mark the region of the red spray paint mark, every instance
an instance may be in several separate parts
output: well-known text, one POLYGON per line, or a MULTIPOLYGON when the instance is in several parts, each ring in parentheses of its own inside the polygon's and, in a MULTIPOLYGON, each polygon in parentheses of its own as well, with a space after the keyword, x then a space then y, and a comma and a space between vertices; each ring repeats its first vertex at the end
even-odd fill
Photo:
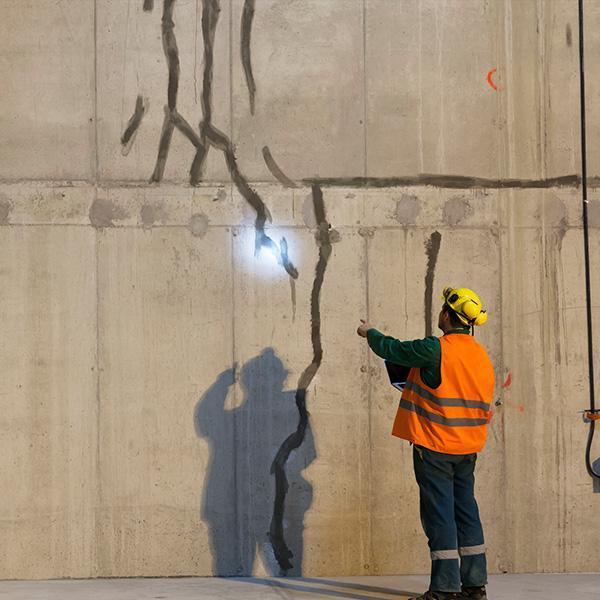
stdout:
MULTIPOLYGON (((503 403, 517 410, 521 413, 525 413, 525 408, 524 404, 518 404, 508 399, 504 399, 503 403)), ((512 383, 512 373, 508 372, 505 380, 501 387, 504 389, 509 389, 512 383)))
POLYGON ((509 407, 516 410, 521 413, 525 413, 525 406, 522 404, 518 404, 507 399, 504 399, 502 403, 509 407))
POLYGON ((493 80, 493 76, 495 72, 496 74, 497 68, 494 68, 488 72, 487 77, 488 84, 496 91, 498 91, 498 87, 496 85, 493 80))

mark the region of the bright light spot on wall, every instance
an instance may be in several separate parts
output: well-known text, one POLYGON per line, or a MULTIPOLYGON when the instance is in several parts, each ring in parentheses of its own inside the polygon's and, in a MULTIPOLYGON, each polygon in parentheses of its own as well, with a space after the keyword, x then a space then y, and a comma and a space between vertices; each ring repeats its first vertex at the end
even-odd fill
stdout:
MULTIPOLYGON (((256 235, 254 228, 248 227, 239 228, 234 240, 235 264, 250 276, 265 280, 272 279, 288 279, 289 277, 280 261, 277 250, 268 246, 262 246, 257 252, 255 247, 256 235)), ((281 238, 285 237, 287 241, 289 258, 293 263, 299 259, 295 233, 293 230, 283 230, 275 228, 270 228, 265 231, 275 243, 279 250, 281 238)))
POLYGON ((262 246, 258 251, 256 255, 256 259, 263 262, 267 266, 271 268, 281 268, 280 262, 273 248, 269 246, 262 246))

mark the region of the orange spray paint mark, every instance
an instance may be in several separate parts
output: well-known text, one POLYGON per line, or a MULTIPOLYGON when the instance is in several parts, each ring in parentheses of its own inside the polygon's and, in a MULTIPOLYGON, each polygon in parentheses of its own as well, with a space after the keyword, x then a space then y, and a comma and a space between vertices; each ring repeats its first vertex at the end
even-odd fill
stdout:
POLYGON ((497 72, 497 68, 494 68, 488 72, 487 77, 488 84, 496 91, 498 91, 498 87, 496 85, 493 80, 493 75, 497 72))
MULTIPOLYGON (((508 399, 504 399, 503 403, 517 410, 521 413, 525 413, 525 408, 524 404, 518 404, 508 399)), ((504 389, 510 388, 512 381, 512 373, 508 372, 505 380, 501 387, 504 389)))
POLYGON ((525 413, 525 406, 522 404, 518 404, 509 400, 504 399, 504 404, 516 410, 521 413, 525 413))

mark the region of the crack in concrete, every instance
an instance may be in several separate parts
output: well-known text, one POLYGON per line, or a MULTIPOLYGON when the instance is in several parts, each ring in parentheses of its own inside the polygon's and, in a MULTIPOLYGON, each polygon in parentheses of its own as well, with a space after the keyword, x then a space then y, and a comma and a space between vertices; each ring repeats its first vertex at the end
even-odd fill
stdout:
POLYGON ((319 370, 323 355, 321 332, 320 296, 326 269, 332 250, 329 232, 330 227, 327 221, 321 188, 315 184, 312 189, 314 210, 318 225, 315 239, 319 249, 319 253, 311 295, 311 339, 313 354, 311 362, 300 375, 295 397, 299 418, 296 430, 284 440, 276 455, 271 467, 271 472, 275 477, 276 492, 269 536, 278 564, 285 573, 293 567, 291 560, 293 554, 285 542, 283 523, 286 496, 289 488, 285 466, 291 452, 300 447, 304 440, 306 431, 309 426, 309 415, 306 405, 307 390, 319 370))
POLYGON ((441 242, 441 234, 435 230, 425 244, 427 256, 427 269, 425 277, 425 295, 424 299, 425 309, 425 326, 426 336, 431 336, 433 333, 432 312, 433 298, 433 288, 435 269, 439 253, 441 242))
POLYGON ((256 86, 252 70, 251 55, 251 36, 253 19, 255 11, 255 0, 245 0, 243 9, 241 25, 241 59, 244 70, 245 78, 249 94, 250 112, 254 116, 255 108, 255 102, 256 86))
POLYGON ((124 156, 128 155, 142 120, 148 110, 149 104, 147 99, 140 95, 138 95, 136 101, 134 112, 129 120, 125 130, 121 137, 122 153, 124 156))
MULTIPOLYGON (((177 100, 180 70, 179 53, 174 28, 173 13, 176 0, 164 0, 161 24, 163 50, 166 58, 168 69, 168 85, 167 92, 168 104, 164 107, 165 115, 161 132, 157 159, 154 171, 151 177, 150 182, 160 182, 163 176, 174 128, 178 129, 199 151, 205 151, 202 141, 189 124, 177 111, 177 100)), ((190 178, 193 183, 195 179, 194 162, 190 171, 190 178)))
POLYGON ((262 150, 263 157, 266 165, 271 173, 284 187, 289 188, 298 188, 297 184, 286 175, 276 162, 273 157, 268 146, 264 146, 262 150))
POLYGON ((386 177, 349 177, 327 178, 308 178, 302 180, 304 184, 309 185, 317 184, 322 187, 381 188, 390 187, 432 186, 441 188, 460 189, 485 188, 492 189, 511 189, 515 188, 528 189, 543 189, 555 187, 579 187, 581 179, 578 175, 567 175, 543 179, 496 179, 459 175, 431 174, 421 174, 414 176, 386 177))
MULTIPOLYGON (((212 124, 212 90, 215 34, 221 9, 219 0, 202 0, 202 28, 204 48, 204 65, 201 107, 203 117, 199 125, 199 135, 177 111, 177 97, 179 81, 179 54, 174 30, 175 26, 173 15, 175 0, 163 0, 163 14, 161 23, 163 47, 169 73, 168 88, 168 103, 165 109, 165 116, 161 133, 157 161, 150 182, 160 182, 163 178, 164 172, 174 128, 178 129, 197 149, 190 170, 190 184, 196 186, 201 182, 202 172, 209 147, 213 147, 223 153, 229 173, 236 188, 256 213, 255 226, 255 251, 257 255, 261 248, 266 248, 273 252, 279 263, 292 279, 297 279, 298 271, 288 257, 286 240, 282 238, 279 245, 265 233, 266 222, 272 220, 269 212, 261 197, 250 185, 238 167, 233 144, 229 138, 212 124)), ((245 8, 245 22, 251 21, 245 8)))

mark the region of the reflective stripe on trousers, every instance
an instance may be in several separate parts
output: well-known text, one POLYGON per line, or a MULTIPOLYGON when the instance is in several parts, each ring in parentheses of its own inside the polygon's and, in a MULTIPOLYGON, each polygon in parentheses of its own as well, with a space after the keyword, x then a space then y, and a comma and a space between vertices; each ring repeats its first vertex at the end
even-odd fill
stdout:
POLYGON ((453 549, 449 550, 444 550, 430 551, 431 560, 441 560, 458 559, 464 556, 473 556, 485 554, 486 549, 485 545, 476 545, 478 546, 461 547, 457 550, 453 549))
POLYGON ((485 545, 478 545, 476 546, 462 547, 458 549, 459 556, 474 556, 486 553, 486 549, 485 545))
POLYGON ((477 455, 452 455, 435 452, 419 446, 414 446, 414 469, 420 493, 421 520, 428 540, 431 556, 431 577, 430 590, 441 592, 461 592, 461 584, 466 587, 479 587, 487 584, 487 572, 484 539, 478 510, 474 495, 474 469, 477 455))
POLYGON ((439 550, 437 551, 431 551, 430 555, 432 561, 437 560, 442 560, 459 559, 459 550, 439 550))

